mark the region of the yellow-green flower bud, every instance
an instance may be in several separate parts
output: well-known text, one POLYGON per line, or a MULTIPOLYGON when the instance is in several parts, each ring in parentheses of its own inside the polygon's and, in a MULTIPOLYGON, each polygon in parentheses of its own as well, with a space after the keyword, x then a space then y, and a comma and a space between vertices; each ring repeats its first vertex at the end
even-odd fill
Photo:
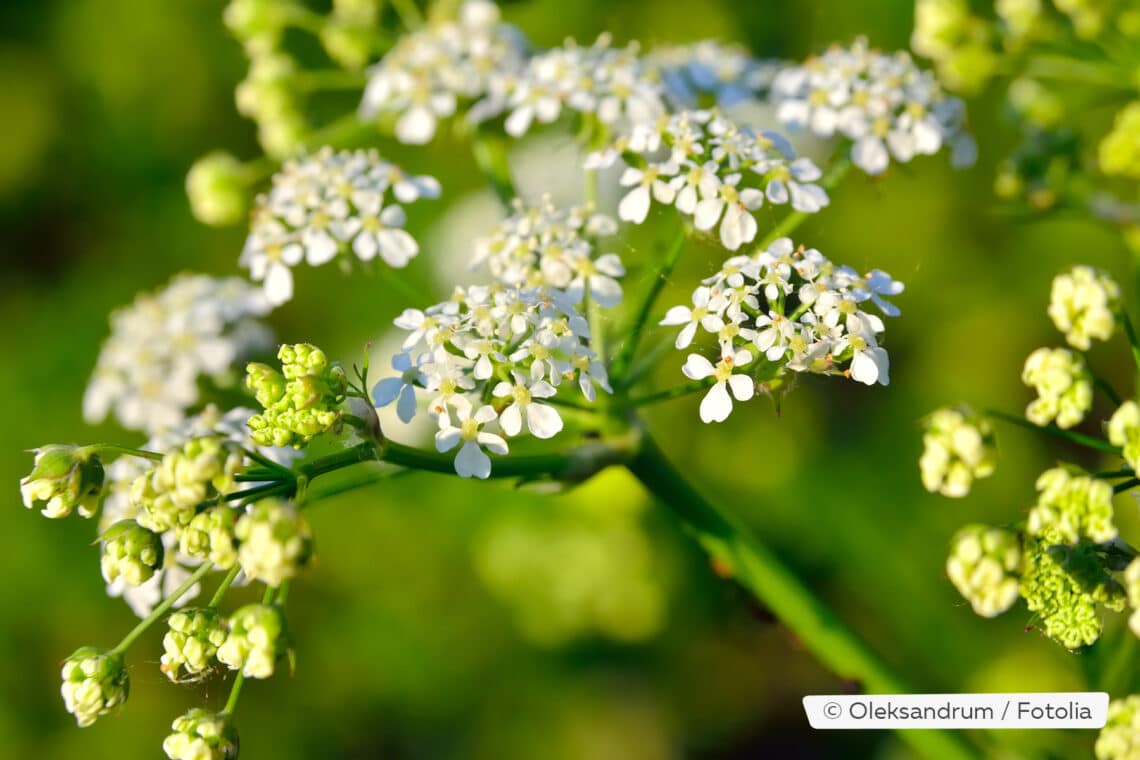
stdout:
POLYGON ((1135 635, 1140 637, 1140 558, 1131 561, 1124 571, 1124 582, 1129 606, 1132 608, 1133 612, 1129 619, 1129 627, 1135 635))
POLYGON ((1069 649, 1091 644, 1098 639, 1103 626, 1099 606, 1118 612, 1123 610, 1126 599, 1124 589, 1108 575, 1091 545, 1084 543, 1073 546, 1056 545, 1057 539, 1047 538, 1028 538, 1023 561, 1025 568, 1020 589, 1029 609, 1040 617, 1046 635, 1069 649))
POLYGON ((1100 142, 1098 152, 1100 168, 1105 174, 1123 176, 1133 178, 1140 178, 1140 100, 1129 104, 1116 114, 1113 128, 1100 142))
POLYGON ((1122 447, 1122 455, 1125 461, 1136 471, 1140 471, 1140 406, 1132 399, 1122 404, 1110 418, 1107 428, 1108 439, 1113 445, 1122 447))
POLYGON ((925 420, 924 451, 920 459, 920 468, 923 485, 928 491, 937 492, 949 497, 958 498, 966 495, 975 479, 987 477, 993 473, 996 463, 996 447, 991 422, 986 418, 975 414, 966 408, 956 409, 944 408, 935 411, 925 420))
POLYGON ((129 691, 129 678, 121 656, 112 652, 94 647, 83 647, 71 655, 63 664, 61 693, 67 710, 74 715, 80 727, 91 726, 97 718, 110 712, 126 701, 129 691))
POLYGON ((238 609, 228 620, 228 634, 223 644, 218 648, 217 655, 219 660, 234 670, 240 670, 246 678, 266 679, 273 675, 277 661, 287 654, 289 645, 284 616, 277 607, 263 604, 252 604, 238 609))
POLYGON ((266 34, 279 34, 289 19, 289 14, 297 9, 296 3, 291 0, 231 0, 223 12, 223 19, 226 26, 237 39, 242 40, 253 39, 266 34))
POLYGON ((1119 306, 1120 289, 1118 285, 1105 273, 1088 266, 1076 266, 1070 272, 1061 274, 1055 277, 1052 284, 1050 304, 1047 311, 1059 331, 1063 333, 1071 346, 1083 351, 1088 350, 1092 339, 1107 340, 1112 336, 1116 325, 1114 315, 1119 306))
POLYGON ((101 535, 102 546, 101 565, 102 574, 107 583, 111 583, 121 576, 128 586, 139 586, 151 578, 156 570, 162 566, 164 555, 164 548, 161 537, 157 534, 142 527, 135 520, 123 520, 115 523, 101 535))
POLYGON ((191 679, 208 671, 211 667, 218 650, 227 638, 227 629, 217 612, 208 608, 189 608, 173 613, 168 620, 168 630, 163 639, 164 653, 161 658, 161 669, 171 681, 179 682, 191 679))
POLYGON ((238 734, 231 715, 224 713, 216 713, 200 708, 194 708, 173 721, 171 734, 163 740, 163 749, 170 760, 234 760, 238 757, 239 743, 238 734))
POLYGON ((1040 492, 1037 503, 1029 513, 1027 523, 1028 533, 1039 536, 1046 535, 1055 543, 1075 544, 1084 537, 1095 543, 1105 543, 1117 537, 1117 529, 1113 522, 1112 487, 1108 482, 1062 468, 1054 468, 1044 472, 1037 480, 1036 488, 1040 492))
POLYGON ((1095 743, 1095 753, 1097 760, 1140 760, 1140 695, 1132 695, 1122 699, 1112 700, 1108 706, 1107 719, 1095 743))
POLYGON ((248 424, 254 441, 261 445, 304 447, 317 435, 338 430, 342 423, 347 381, 343 368, 329 362, 323 351, 309 344, 282 345, 277 356, 283 363, 281 373, 263 364, 254 363, 247 366, 246 386, 254 392, 265 411, 251 417, 248 424))
POLYGON ((285 377, 279 372, 266 364, 254 362, 247 365, 246 385, 253 392, 259 404, 264 407, 272 406, 283 398, 285 391, 285 377))
POLYGON ((963 527, 954 537, 946 567, 947 573, 954 586, 971 605, 977 614, 984 617, 993 617, 1006 611, 1017 601, 1019 590, 1019 573, 1021 568, 1022 550, 1017 533, 997 528, 976 524, 963 527))
POLYGON ((246 172, 241 163, 233 156, 224 152, 216 151, 203 156, 194 163, 187 175, 185 186, 193 215, 202 223, 213 226, 224 226, 241 222, 245 216, 248 202, 246 172))
POLYGON ((1039 397, 1029 404, 1026 410, 1026 418, 1035 424, 1043 426, 1055 420, 1058 427, 1069 428, 1080 423, 1092 406, 1094 388, 1092 375, 1081 356, 1065 349, 1039 348, 1027 358, 1022 375, 1023 382, 1036 390, 1039 397))
POLYGON ((238 512, 233 508, 223 505, 217 505, 195 515, 179 536, 181 552, 188 556, 210 562, 216 567, 223 570, 231 568, 237 560, 237 544, 234 530, 238 517, 238 512))
POLYGON ((311 531, 307 522, 293 507, 276 500, 266 499, 255 504, 237 522, 235 533, 239 541, 238 560, 247 577, 275 586, 294 576, 311 559, 313 543, 311 531))
POLYGON ((53 444, 35 450, 33 470, 20 484, 23 503, 28 509, 40 509, 45 516, 55 519, 65 517, 76 509, 82 517, 92 517, 98 509, 104 481, 104 471, 103 466, 95 448, 53 444))
POLYGON ((166 454, 154 469, 139 477, 131 484, 130 498, 141 510, 136 520, 144 527, 160 533, 170 530, 181 532, 195 516, 200 505, 233 491, 235 487, 234 476, 244 468, 244 455, 236 443, 217 436, 207 436, 190 440, 180 448, 166 454))

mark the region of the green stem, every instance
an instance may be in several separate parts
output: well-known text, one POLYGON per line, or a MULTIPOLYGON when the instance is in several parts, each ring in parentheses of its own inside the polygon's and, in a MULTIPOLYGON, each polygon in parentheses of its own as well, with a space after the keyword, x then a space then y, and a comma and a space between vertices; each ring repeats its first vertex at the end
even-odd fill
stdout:
POLYGON ((364 73, 337 69, 328 70, 304 70, 293 75, 292 81, 298 89, 307 92, 338 90, 351 90, 362 89, 368 81, 364 73))
POLYGON ((627 400, 630 406, 640 406, 668 400, 699 392, 712 386, 717 380, 713 377, 708 378, 637 396, 632 396, 627 400))
POLYGON ((682 225, 666 252, 664 258, 653 274, 640 300, 629 329, 625 333, 627 338, 611 367, 611 380, 616 387, 622 388, 626 387, 624 380, 637 349, 644 326, 660 293, 684 250, 687 234, 686 228, 682 225))
MULTIPOLYGON (((754 249, 755 253, 766 250, 777 238, 788 236, 807 219, 815 214, 799 211, 793 211, 788 214, 760 240, 754 249)), ((842 180, 852 168, 852 162, 846 154, 839 159, 820 183, 821 187, 828 191, 833 190, 842 180)))
POLYGON ((473 157, 488 183, 505 210, 509 213, 517 193, 511 173, 508 152, 508 140, 504 137, 482 133, 478 133, 472 136, 471 146, 473 157))
POLYGON ((223 713, 227 715, 232 715, 236 709, 237 704, 244 684, 245 678, 242 672, 239 671, 236 676, 226 703, 223 709, 223 713))
POLYGON ((1133 358, 1138 369, 1140 369, 1140 340, 1126 311, 1121 308, 1120 317, 1127 337, 1130 345, 1133 358))
POLYGON ((1101 391, 1113 404, 1117 406, 1121 405, 1123 400, 1111 385, 1106 381, 1099 377, 1094 377, 1094 386, 1101 391))
POLYGON ((1121 448, 1095 437, 1062 429, 1054 425, 1039 426, 1020 417, 997 410, 986 410, 984 414, 1024 428, 1043 432, 1095 450, 1113 454, 1121 454, 1121 448))
POLYGON ((84 448, 93 449, 99 452, 106 452, 127 455, 147 459, 153 461, 161 461, 165 455, 161 453, 111 444, 95 444, 84 448))
POLYGON ((409 31, 415 31, 421 28, 424 24, 424 18, 414 0, 391 0, 391 4, 404 27, 409 31))
POLYGON ((178 588, 170 595, 158 604, 150 614, 133 628, 112 651, 112 653, 121 655, 155 622, 168 612, 179 599, 183 596, 211 570, 213 566, 211 562, 205 562, 178 588))
POLYGON ((1114 495, 1127 491, 1140 485, 1140 479, 1132 478, 1124 482, 1114 485, 1113 490, 1114 495))
POLYGON ((377 460, 377 446, 371 442, 364 442, 357 445, 303 464, 298 467, 298 473, 312 480, 321 475, 362 462, 377 460))
MULTIPOLYGON (((729 517, 718 511, 672 466, 651 438, 645 435, 637 452, 627 466, 644 486, 678 517, 711 556, 727 565, 739 581, 773 612, 826 667, 841 677, 856 680, 870 693, 913 693, 911 689, 861 640, 781 562, 775 553, 729 517)), ((900 731, 901 738, 930 758, 975 758, 976 754, 968 744, 950 731, 900 731)))
POLYGON ((226 593, 236 578, 241 569, 241 565, 236 562, 223 579, 216 590, 208 605, 209 608, 216 609, 221 603, 226 593))
POLYGON ((378 267, 379 276, 385 283, 400 293, 409 304, 426 306, 432 302, 431 296, 405 280, 401 275, 381 262, 378 267))

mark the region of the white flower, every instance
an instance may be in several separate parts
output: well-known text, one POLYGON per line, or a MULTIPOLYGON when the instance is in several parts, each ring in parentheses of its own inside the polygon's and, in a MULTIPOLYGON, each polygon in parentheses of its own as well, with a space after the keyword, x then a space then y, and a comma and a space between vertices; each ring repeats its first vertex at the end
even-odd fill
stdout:
POLYGON ((491 460, 483 450, 485 448, 495 454, 504 455, 508 453, 507 443, 501 436, 480 430, 482 426, 494 421, 498 417, 495 411, 490 405, 484 405, 471 414, 470 407, 461 408, 457 413, 459 425, 454 427, 446 416, 440 418, 440 429, 435 436, 436 449, 442 453, 451 450, 462 442, 460 449, 456 456, 454 464, 456 472, 460 477, 476 477, 482 479, 489 477, 491 470, 491 460))
POLYGON ((650 206, 650 193, 660 203, 669 204, 674 200, 675 191, 672 185, 663 178, 676 174, 678 168, 674 165, 667 162, 648 166, 643 170, 630 167, 624 171, 620 179, 620 184, 624 187, 633 187, 619 202, 618 213, 620 219, 637 224, 644 222, 650 206))
POLYGON ((683 368, 684 375, 693 380, 702 380, 709 377, 714 377, 716 381, 701 402, 699 412, 701 420, 706 423, 724 421, 732 413, 732 395, 739 401, 747 401, 754 396, 754 381, 746 374, 734 374, 734 370, 751 362, 753 357, 747 350, 741 350, 734 353, 726 352, 715 366, 706 358, 698 354, 690 354, 683 368))
POLYGON ((765 196, 759 189, 749 188, 738 191, 736 186, 742 175, 734 174, 725 178, 718 188, 716 196, 702 200, 697 204, 694 216, 694 226, 700 230, 711 230, 720 219, 720 239, 725 248, 731 251, 737 250, 740 246, 753 240, 757 233, 757 224, 754 217, 749 213, 762 205, 765 196))
POLYGON ((670 308, 659 324, 665 326, 685 325, 680 332, 675 342, 675 347, 679 349, 687 348, 695 336, 698 325, 711 333, 718 333, 724 326, 724 322, 719 312, 725 305, 724 299, 713 299, 709 287, 701 286, 694 290, 692 297, 692 308, 681 305, 670 308))
POLYGON ((415 383, 421 380, 422 374, 418 367, 414 366, 409 353, 401 353, 394 356, 391 361, 392 368, 401 373, 401 376, 382 379, 373 387, 373 398, 377 407, 384 407, 397 400, 397 414, 399 419, 405 423, 410 422, 415 416, 417 409, 415 390, 415 383))
POLYGON ((502 429, 509 436, 517 436, 521 431, 524 414, 531 434, 540 439, 551 438, 562 430, 563 422, 557 410, 552 406, 534 400, 550 398, 556 395, 556 389, 543 379, 529 380, 516 371, 513 376, 514 383, 500 382, 493 389, 493 395, 497 398, 511 398, 513 402, 503 410, 499 420, 502 429))

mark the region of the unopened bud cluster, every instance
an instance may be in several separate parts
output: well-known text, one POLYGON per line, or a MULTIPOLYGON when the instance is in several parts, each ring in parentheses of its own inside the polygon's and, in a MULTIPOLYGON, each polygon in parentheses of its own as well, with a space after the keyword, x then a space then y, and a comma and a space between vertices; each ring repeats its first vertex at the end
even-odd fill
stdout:
POLYGON ((217 658, 231 669, 241 671, 246 678, 264 679, 273 676, 277 661, 288 654, 289 645, 284 616, 278 607, 264 604, 251 604, 239 609, 230 617, 228 625, 229 629, 226 641, 217 649, 217 658))
POLYGON ((282 345, 277 355, 283 364, 281 373, 266 364, 252 363, 247 367, 246 385, 253 392, 265 411, 250 418, 249 427, 254 441, 261 445, 305 447, 317 434, 339 430, 343 413, 340 406, 344 400, 347 385, 344 371, 337 365, 330 364, 323 351, 309 344, 282 345))
POLYGON ((62 669, 62 684, 61 691, 66 708, 76 719, 79 726, 86 727, 94 723, 98 717, 109 713, 126 701, 129 691, 129 679, 122 657, 117 653, 92 647, 83 647, 71 655, 65 662, 62 669))
POLYGON ((215 500, 235 490, 234 476, 244 468, 244 456, 239 445, 218 436, 206 436, 192 439, 181 447, 164 456, 155 468, 135 480, 131 487, 130 497, 132 502, 141 509, 137 518, 139 525, 159 533, 173 530, 180 533, 194 518, 200 506, 210 500, 215 500))
POLYGON ((36 450, 33 470, 20 484, 21 495, 25 506, 30 509, 39 509, 48 518, 62 518, 77 510, 82 517, 91 517, 97 512, 104 481, 104 469, 95 448, 64 445, 49 445, 36 450))
POLYGON ((991 476, 995 470, 997 454, 991 421, 965 408, 945 408, 934 411, 925 421, 924 450, 919 462, 923 485, 928 491, 938 492, 947 497, 958 498, 967 495, 974 480, 991 476))
POLYGON ((168 620, 168 630, 163 639, 164 652, 161 658, 161 669, 171 681, 178 682, 191 679, 210 670, 219 647, 224 643, 227 637, 226 625, 213 608, 189 608, 173 613, 168 620))
POLYGON ((200 708, 193 708, 172 723, 172 731, 163 742, 163 750, 171 760, 235 760, 238 756, 239 741, 237 732, 231 717, 224 713, 216 713, 200 708))

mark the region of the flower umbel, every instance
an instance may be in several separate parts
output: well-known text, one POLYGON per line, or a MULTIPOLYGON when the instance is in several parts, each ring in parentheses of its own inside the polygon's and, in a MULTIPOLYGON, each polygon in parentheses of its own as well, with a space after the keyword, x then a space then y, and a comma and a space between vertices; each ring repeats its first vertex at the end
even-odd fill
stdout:
POLYGON ((38 508, 48 518, 63 518, 76 509, 81 516, 89 518, 97 512, 102 494, 105 474, 97 448, 54 444, 36 449, 33 471, 19 483, 24 506, 30 509, 38 508))
POLYGON ((1088 266, 1077 266, 1068 272, 1056 276, 1053 281, 1048 313, 1058 330, 1062 332, 1070 345, 1082 351, 1089 350, 1092 339, 1109 340, 1115 329, 1115 313, 1119 307, 1120 289, 1114 280, 1105 273, 1088 266))
POLYGON ((116 523, 103 533, 100 539, 102 543, 101 568, 104 579, 109 584, 121 577, 127 585, 138 586, 150 579, 157 568, 162 566, 164 555, 164 548, 161 537, 157 534, 140 526, 133 520, 124 520, 116 523))
POLYGON ((237 760, 239 747, 238 734, 230 715, 223 713, 216 713, 200 708, 193 708, 172 722, 172 732, 163 741, 163 749, 170 760, 237 760))
POLYGON ((82 647, 65 660, 62 670, 62 694, 67 711, 74 715, 79 726, 84 727, 92 725, 100 716, 108 714, 126 701, 129 691, 129 677, 120 654, 94 647, 82 647))
POLYGON ((239 518, 235 527, 235 535, 239 542, 238 561, 247 577, 277 586, 295 575, 309 560, 312 554, 312 535, 308 523, 293 506, 273 499, 267 499, 258 502, 250 507, 248 512, 239 518))
POLYGON ((163 654, 161 658, 161 669, 173 683, 191 680, 207 672, 213 667, 218 648, 225 642, 227 635, 225 624, 216 611, 210 608, 188 608, 174 613, 168 618, 168 630, 163 639, 163 654))
POLYGON ((1026 361, 1022 374, 1023 382, 1036 390, 1039 397, 1029 404, 1026 410, 1025 418, 1038 425, 1046 425, 1055 420, 1059 428, 1069 428, 1080 423, 1093 404, 1093 378, 1082 357, 1074 352, 1064 349, 1040 348, 1030 354, 1026 361))
POLYGON ((924 487, 931 492, 938 492, 945 496, 959 498, 967 495, 974 480, 992 475, 996 465, 996 447, 991 422, 985 417, 977 415, 966 407, 956 409, 946 408, 936 410, 925 421, 924 450, 919 462, 924 487))
POLYGON ((217 651, 217 658, 233 670, 240 670, 246 678, 264 679, 271 677, 274 673, 276 662, 287 654, 289 646, 284 617, 277 606, 262 604, 252 604, 239 609, 229 618, 227 638, 217 651))
POLYGON ((994 617, 1009 609, 1018 600, 1019 578, 1022 562, 1022 550, 1017 533, 974 523, 963 528, 953 538, 946 568, 950 580, 979 616, 994 617))
POLYGON ((251 363, 247 368, 246 386, 253 392, 264 411, 251 417, 248 424, 254 441, 267 446, 303 448, 318 434, 338 431, 342 421, 343 411, 340 407, 345 398, 347 380, 342 367, 329 362, 323 351, 310 344, 286 345, 279 348, 278 357, 282 363, 281 373, 265 364, 251 363))

